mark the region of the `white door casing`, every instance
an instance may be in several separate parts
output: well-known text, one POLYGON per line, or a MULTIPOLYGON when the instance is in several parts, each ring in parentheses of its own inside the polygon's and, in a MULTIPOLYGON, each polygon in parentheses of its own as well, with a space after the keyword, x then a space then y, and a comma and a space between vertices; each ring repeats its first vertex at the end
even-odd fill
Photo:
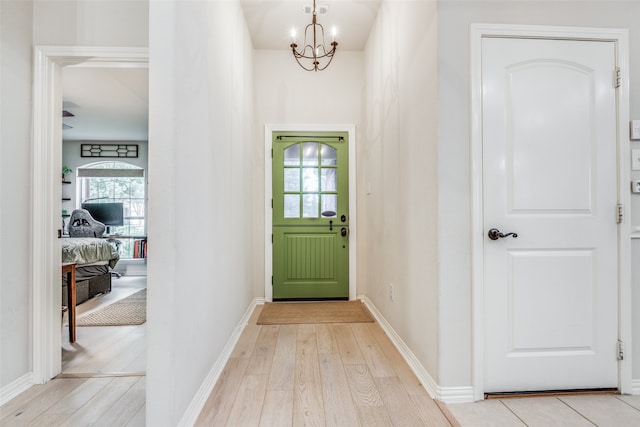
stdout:
POLYGON ((34 51, 34 79, 32 168, 34 172, 32 192, 32 215, 33 219, 32 242, 32 325, 32 381, 36 384, 45 383, 61 371, 61 336, 60 319, 61 291, 51 284, 60 283, 61 277, 60 269, 61 257, 60 245, 56 237, 60 224, 61 199, 60 172, 62 145, 61 131, 62 127, 61 114, 62 104, 61 83, 62 67, 73 65, 91 66, 100 68, 117 67, 148 67, 148 48, 113 47, 35 46, 34 51))
MULTIPOLYGON (((616 91, 613 84, 616 62, 620 66, 620 42, 609 34, 601 41, 579 41, 590 37, 570 36, 570 29, 555 29, 563 34, 546 37, 552 29, 540 29, 539 39, 503 38, 511 32, 517 37, 517 27, 500 28, 497 34, 486 34, 497 28, 476 28, 475 39, 477 60, 482 72, 474 82, 476 112, 482 111, 474 131, 474 277, 475 397, 480 400, 483 392, 624 386, 619 380, 616 341, 624 335, 623 321, 628 316, 618 297, 628 290, 628 278, 621 266, 628 262, 624 224, 616 225, 616 204, 629 196, 619 190, 624 174, 616 168, 626 150, 619 150, 618 134, 622 121, 616 112, 624 87, 616 91), (504 233, 517 232, 519 238, 488 239, 487 232, 493 226, 504 233), (618 330, 618 309, 623 320, 618 330)), ((519 28, 530 37, 537 28, 519 28)), ((620 365, 621 379, 625 369, 620 365)))

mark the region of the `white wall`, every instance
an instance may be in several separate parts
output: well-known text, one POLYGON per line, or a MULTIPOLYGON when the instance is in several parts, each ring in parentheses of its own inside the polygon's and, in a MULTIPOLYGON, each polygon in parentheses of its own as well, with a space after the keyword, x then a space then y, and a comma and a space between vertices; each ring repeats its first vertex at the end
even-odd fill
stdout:
POLYGON ((362 268, 359 280, 367 282, 366 293, 434 379, 438 381, 438 354, 439 342, 438 237, 437 88, 437 3, 417 0, 399 2, 386 0, 381 6, 366 48, 366 132, 359 162, 362 188, 370 188, 371 193, 365 196, 359 211, 362 215, 359 228, 363 242, 360 256, 362 268), (389 299, 389 283, 395 287, 395 301, 389 299))
POLYGON ((147 0, 125 1, 93 0, 71 1, 57 1, 3 0, 0 4, 0 47, 1 121, 0 198, 1 261, 0 276, 0 332, 3 344, 0 350, 0 387, 4 390, 13 386, 17 380, 28 377, 31 370, 31 262, 31 187, 33 172, 31 165, 32 61, 33 45, 94 45, 147 46, 147 0))
MULTIPOLYGON (((634 82, 640 81, 640 55, 635 54, 640 48, 640 2, 614 1, 551 2, 547 1, 476 1, 440 0, 438 4, 439 17, 438 30, 439 149, 440 226, 441 242, 439 249, 441 280, 441 368, 440 384, 444 386, 471 386, 471 372, 472 356, 469 346, 471 342, 470 216, 470 132, 469 23, 496 23, 593 27, 626 28, 630 29, 630 111, 632 119, 640 117, 640 85, 634 82)), ((634 320, 634 378, 640 378, 640 317, 636 314, 634 320)), ((632 196, 632 224, 640 224, 640 196, 632 196)), ((640 277, 635 267, 633 281, 635 308, 640 302, 640 277)), ((632 263, 637 264, 640 253, 636 243, 632 255, 632 263)), ((640 142, 632 142, 631 148, 640 148, 640 142)), ((632 176, 640 180, 640 172, 634 172, 632 176)))
POLYGON ((32 4, 27 1, 4 1, 0 2, 0 296, 0 389, 26 375, 31 371, 30 356, 31 323, 30 306, 30 233, 31 229, 30 206, 31 166, 30 148, 31 98, 31 70, 32 4))
POLYGON ((150 2, 150 133, 148 230, 150 235, 148 268, 149 300, 148 311, 147 426, 176 426, 219 356, 245 311, 255 297, 254 282, 263 280, 252 276, 255 260, 252 254, 254 243, 252 226, 257 208, 263 202, 253 194, 254 168, 260 153, 254 150, 252 48, 239 0, 217 2, 150 2))
MULTIPOLYGON (((359 52, 342 51, 338 50, 331 65, 323 71, 313 72, 305 71, 297 64, 290 51, 275 51, 255 50, 254 55, 255 118, 256 128, 256 135, 254 139, 254 149, 259 154, 258 163, 254 164, 255 172, 253 186, 260 200, 264 200, 264 124, 355 124, 359 151, 364 143, 359 139, 365 130, 362 125, 364 106, 364 81, 363 54, 359 52)), ((256 277, 264 277, 264 238, 261 238, 260 244, 255 246, 254 255, 256 262, 256 277)), ((256 207, 253 226, 257 236, 264 236, 264 203, 256 207)), ((257 295, 264 296, 264 279, 256 281, 254 291, 257 295)), ((357 293, 364 293, 364 281, 359 280, 357 293)), ((364 188, 358 183, 358 189, 364 188)))
POLYGON ((34 0, 33 33, 34 45, 93 46, 148 47, 148 36, 149 32, 148 19, 149 0, 34 0))

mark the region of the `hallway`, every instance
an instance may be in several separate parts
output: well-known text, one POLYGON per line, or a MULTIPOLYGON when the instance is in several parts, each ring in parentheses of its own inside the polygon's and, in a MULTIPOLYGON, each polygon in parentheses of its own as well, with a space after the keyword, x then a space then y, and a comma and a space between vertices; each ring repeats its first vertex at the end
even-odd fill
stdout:
MULTIPOLYGON (((263 326, 255 324, 263 306, 257 306, 243 332, 226 366, 198 418, 196 426, 302 426, 307 425, 330 426, 455 426, 472 427, 575 426, 628 427, 640 425, 640 396, 618 395, 584 395, 495 399, 480 402, 443 405, 431 399, 378 323, 314 324, 263 326)), ((145 377, 138 374, 104 377, 99 374, 77 377, 57 378, 44 385, 34 386, 0 408, 0 426, 85 426, 92 425, 141 427, 145 425, 145 377)))
POLYGON ((330 426, 372 426, 376 425, 413 426, 447 426, 451 425, 437 405, 425 391, 377 322, 373 323, 277 325, 257 325, 256 320, 263 306, 258 306, 254 311, 237 344, 222 374, 204 407, 197 422, 197 426, 298 426, 307 425, 330 426))

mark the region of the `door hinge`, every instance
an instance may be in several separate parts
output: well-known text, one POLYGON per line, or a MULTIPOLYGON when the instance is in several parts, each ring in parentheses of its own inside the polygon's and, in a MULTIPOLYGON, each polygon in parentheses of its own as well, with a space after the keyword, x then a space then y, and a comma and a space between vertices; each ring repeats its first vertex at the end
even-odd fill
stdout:
POLYGON ((271 158, 273 158, 273 148, 271 148, 271 158))
POLYGON ((618 88, 621 86, 622 82, 622 78, 621 71, 620 67, 616 67, 614 74, 614 88, 618 88))
POLYGON ((616 218, 617 224, 621 224, 623 221, 623 216, 624 212, 623 205, 619 203, 620 204, 617 204, 616 218))
POLYGON ((620 340, 618 340, 617 343, 617 360, 621 361, 624 360, 624 349, 623 342, 620 340))
POLYGON ((271 284, 273 287, 273 276, 272 274, 271 280, 271 284))

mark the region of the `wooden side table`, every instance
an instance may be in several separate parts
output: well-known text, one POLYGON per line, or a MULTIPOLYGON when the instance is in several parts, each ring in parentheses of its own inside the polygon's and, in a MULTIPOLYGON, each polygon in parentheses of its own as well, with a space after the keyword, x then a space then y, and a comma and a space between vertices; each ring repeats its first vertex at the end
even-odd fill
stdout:
POLYGON ((70 343, 74 343, 76 340, 76 263, 62 263, 62 275, 67 274, 67 291, 68 297, 67 299, 69 316, 69 339, 70 343))

